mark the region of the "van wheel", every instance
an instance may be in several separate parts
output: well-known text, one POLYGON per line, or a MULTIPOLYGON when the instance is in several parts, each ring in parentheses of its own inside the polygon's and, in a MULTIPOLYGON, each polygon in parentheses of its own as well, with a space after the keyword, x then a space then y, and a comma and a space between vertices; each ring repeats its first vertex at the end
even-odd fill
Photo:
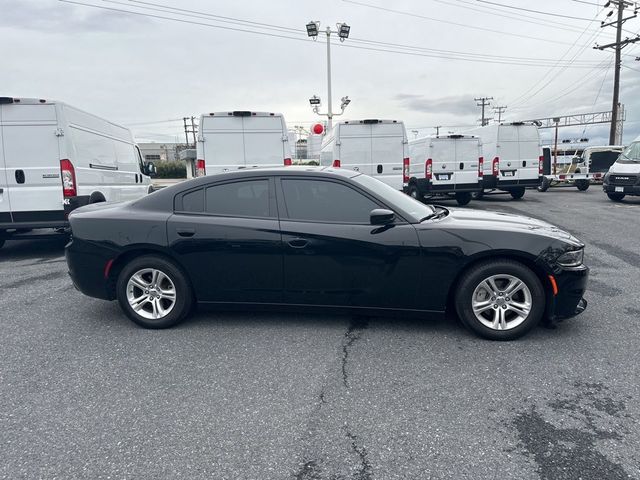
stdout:
POLYGON ((106 202, 106 198, 104 196, 101 192, 94 192, 90 195, 89 200, 89 204, 99 203, 102 202, 106 202))
POLYGON ((589 188, 590 184, 588 180, 576 180, 575 183, 575 185, 579 191, 585 191, 589 188))
POLYGON ((608 198, 611 200, 616 202, 620 202, 625 196, 625 194, 619 193, 607 193, 608 198))
POLYGON ((153 255, 147 255, 135 259, 125 266, 118 277, 116 288, 118 302, 127 316, 137 324, 146 328, 158 329, 171 327, 179 323, 188 315, 193 305, 193 293, 186 277, 176 265, 161 257, 153 255))
POLYGON ((517 261, 506 260, 491 260, 477 265, 467 272, 459 286, 456 296, 456 310, 463 324, 480 336, 492 340, 512 340, 523 336, 538 324, 542 317, 545 307, 545 294, 541 283, 537 276, 527 267, 517 261))
POLYGON ((551 184, 551 182, 548 178, 544 177, 543 177, 541 182, 537 189, 540 192, 546 192, 549 188, 551 184))
POLYGON ((471 197, 475 200, 481 200, 484 196, 484 191, 482 190, 474 192, 471 193, 471 197))
POLYGON ((525 188, 523 187, 513 189, 509 190, 509 192, 513 199, 520 199, 524 196, 525 192, 525 188))
POLYGON ((469 192, 459 192, 455 193, 455 198, 458 204, 458 205, 463 206, 469 204, 471 200, 471 193, 469 192))
POLYGON ((422 201, 423 196, 420 194, 419 189, 418 189, 416 184, 410 184, 407 191, 408 195, 415 199, 419 201, 422 201))

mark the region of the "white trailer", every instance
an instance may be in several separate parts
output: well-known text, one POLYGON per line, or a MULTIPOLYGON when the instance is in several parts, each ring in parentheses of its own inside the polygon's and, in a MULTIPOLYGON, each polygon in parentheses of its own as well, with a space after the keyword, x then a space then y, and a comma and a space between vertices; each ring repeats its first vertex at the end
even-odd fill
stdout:
POLYGON ((432 198, 454 196, 459 205, 467 205, 471 199, 471 193, 482 191, 483 163, 481 139, 472 135, 453 135, 422 137, 409 142, 410 167, 405 173, 405 192, 415 198, 420 200, 432 198))
POLYGON ((402 121, 390 120, 366 119, 362 120, 343 121, 336 124, 323 141, 320 156, 320 164, 324 166, 330 166, 351 169, 376 178, 398 190, 403 190, 403 172, 409 161, 408 154, 408 144, 405 126, 402 121))
POLYGON ((143 163, 141 155, 130 131, 126 128, 58 101, 30 98, 0 97, 0 245, 8 238, 33 238, 34 235, 16 235, 35 229, 46 228, 60 231, 68 226, 68 214, 76 207, 102 201, 119 201, 137 199, 150 192, 149 166, 143 163))
POLYGON ((483 146, 484 167, 483 178, 483 191, 473 196, 481 197, 483 193, 499 191, 508 192, 515 199, 521 198, 525 193, 525 187, 538 187, 541 183, 543 159, 540 144, 540 138, 537 126, 530 122, 514 122, 490 125, 469 130, 465 133, 475 135, 481 138, 483 146))
POLYGON ((283 115, 278 113, 241 111, 205 113, 200 118, 199 127, 200 131, 197 140, 197 176, 208 175, 247 168, 272 167, 287 165, 291 165, 292 160, 291 149, 287 127, 283 115))

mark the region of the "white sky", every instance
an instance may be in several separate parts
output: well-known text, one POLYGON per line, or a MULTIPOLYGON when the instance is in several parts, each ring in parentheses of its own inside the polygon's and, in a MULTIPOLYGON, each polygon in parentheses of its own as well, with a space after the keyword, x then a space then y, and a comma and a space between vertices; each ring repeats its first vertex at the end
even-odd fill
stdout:
MULTIPOLYGON (((614 28, 599 28, 610 9, 604 10, 600 0, 516 0, 412 0, 327 0, 321 1, 265 0, 146 0, 146 4, 129 0, 76 0, 82 3, 209 24, 298 38, 294 40, 149 17, 49 0, 0 0, 0 96, 56 98, 124 125, 158 122, 131 126, 139 141, 182 141, 182 121, 165 121, 212 111, 246 110, 283 112, 289 126, 310 124, 321 119, 312 113, 307 99, 315 93, 326 102, 326 47, 322 38, 316 43, 307 38, 303 28, 310 19, 322 21, 321 29, 340 21, 351 25, 351 38, 342 44, 332 37, 332 56, 334 109, 338 109, 340 96, 348 95, 352 101, 343 118, 391 118, 405 121, 409 130, 420 127, 420 135, 433 133, 432 125, 473 125, 481 115, 473 97, 493 96, 493 105, 507 105, 505 120, 513 120, 610 110, 613 80, 613 52, 594 50, 592 45, 613 42, 614 28), (191 10, 190 16, 158 11, 160 5, 191 10), (502 7, 496 3, 572 17, 553 16, 502 7), (267 29, 237 21, 249 21, 301 31, 267 29), (451 51, 474 55, 475 62, 451 58, 451 51), (361 40, 406 45, 402 47, 365 43, 361 40), (533 62, 544 66, 516 65, 512 62, 533 62), (426 49, 441 50, 437 59, 426 49), (224 22, 206 14, 228 17, 224 22), (353 47, 395 50, 385 52, 353 47), (509 63, 489 63, 491 59, 509 63)), ((640 134, 640 66, 640 42, 623 49, 621 101, 626 107, 625 142, 640 134)), ((588 137, 608 142, 608 125, 587 127, 561 129, 560 138, 588 137)), ((640 16, 625 23, 625 37, 640 31, 640 16)))

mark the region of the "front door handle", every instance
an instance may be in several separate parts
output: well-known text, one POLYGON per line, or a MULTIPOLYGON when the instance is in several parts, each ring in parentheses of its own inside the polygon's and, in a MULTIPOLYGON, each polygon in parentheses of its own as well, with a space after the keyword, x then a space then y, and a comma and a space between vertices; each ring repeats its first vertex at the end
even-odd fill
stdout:
POLYGON ((184 237, 192 237, 195 233, 195 229, 185 228, 181 228, 183 229, 177 229, 176 231, 179 236, 184 237))
POLYGON ((287 244, 293 248, 299 248, 297 249, 303 248, 307 246, 309 242, 307 240, 300 238, 296 238, 289 241, 287 244))

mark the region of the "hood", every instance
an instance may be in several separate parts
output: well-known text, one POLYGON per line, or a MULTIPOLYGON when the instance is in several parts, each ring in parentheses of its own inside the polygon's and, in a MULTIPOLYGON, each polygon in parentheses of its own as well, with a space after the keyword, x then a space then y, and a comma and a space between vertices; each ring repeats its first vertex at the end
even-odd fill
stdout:
POLYGON ((608 173, 613 174, 640 174, 640 162, 633 162, 625 163, 615 162, 609 169, 608 173))
POLYGON ((530 217, 493 211, 484 211, 468 209, 449 209, 449 215, 443 219, 442 226, 446 228, 459 228, 490 231, 497 232, 503 231, 518 232, 524 232, 547 237, 554 239, 561 240, 576 246, 581 246, 584 244, 571 234, 547 222, 530 217))

